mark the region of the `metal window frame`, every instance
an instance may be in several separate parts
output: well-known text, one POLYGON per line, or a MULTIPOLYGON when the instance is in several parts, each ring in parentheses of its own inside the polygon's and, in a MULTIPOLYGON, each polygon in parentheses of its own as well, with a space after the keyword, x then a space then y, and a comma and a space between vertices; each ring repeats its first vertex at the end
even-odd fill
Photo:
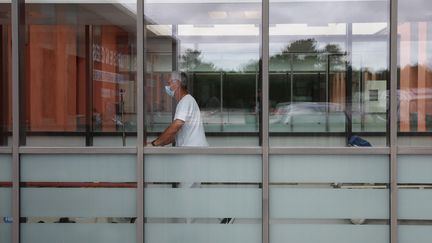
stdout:
POLYGON ((389 37, 390 89, 390 113, 389 146, 380 148, 316 147, 269 147, 269 129, 268 125, 269 112, 268 107, 269 95, 269 20, 270 0, 262 0, 261 41, 260 45, 261 49, 262 91, 262 102, 261 147, 223 148, 224 147, 194 148, 181 149, 177 148, 150 148, 144 147, 145 138, 144 119, 145 46, 144 11, 144 0, 137 0, 137 64, 137 146, 130 147, 22 147, 20 141, 20 131, 23 124, 20 123, 20 87, 22 76, 21 70, 24 57, 21 53, 25 50, 20 47, 25 38, 24 29, 25 17, 24 13, 25 7, 25 0, 12 0, 11 5, 12 17, 12 42, 17 44, 12 45, 12 99, 13 121, 12 144, 8 147, 0 147, 0 154, 7 154, 12 155, 12 204, 13 210, 12 243, 20 243, 20 227, 19 223, 20 211, 20 154, 137 154, 137 201, 136 242, 144 242, 144 154, 235 154, 239 155, 252 154, 262 156, 262 178, 263 182, 262 203, 262 243, 269 243, 269 184, 269 156, 278 154, 295 155, 388 155, 390 167, 390 243, 398 243, 397 205, 398 201, 397 182, 397 155, 432 155, 432 150, 427 147, 399 147, 397 141, 397 84, 398 80, 397 73, 397 26, 398 0, 389 0, 389 19, 390 33, 389 37))
POLYGON ((144 20, 144 6, 145 0, 137 0, 137 68, 136 66, 137 74, 137 145, 136 177, 137 181, 136 202, 137 221, 136 219, 136 242, 139 243, 144 242, 145 238, 144 233, 144 157, 144 145, 145 139, 144 132, 144 103, 145 61, 145 50, 146 44, 144 20))
POLYGON ((269 135, 269 49, 270 45, 269 38, 269 26, 270 0, 262 0, 261 36, 261 41, 260 45, 261 51, 261 71, 262 69, 261 78, 262 76, 261 83, 262 90, 261 107, 262 116, 261 123, 261 130, 260 134, 262 134, 261 138, 262 154, 262 243, 270 243, 269 218, 269 212, 270 208, 269 203, 269 135))
POLYGON ((20 188, 19 184, 20 180, 20 154, 19 154, 20 138, 20 86, 22 82, 22 70, 25 70, 22 66, 23 58, 24 34, 25 14, 25 0, 12 0, 11 6, 12 43, 14 43, 12 46, 12 117, 13 122, 12 135, 12 215, 13 219, 12 228, 12 243, 18 243, 20 240, 20 226, 19 222, 20 214, 20 188))
POLYGON ((7 154, 11 155, 12 153, 12 147, 0 147, 0 154, 7 154))
POLYGON ((389 17, 390 34, 389 35, 389 46, 388 53, 389 51, 390 77, 390 113, 389 120, 390 124, 389 139, 390 154, 389 159, 390 169, 389 173, 390 183, 390 203, 389 207, 390 219, 390 230, 389 234, 391 243, 398 243, 398 186, 397 158, 398 154, 397 139, 397 122, 398 118, 397 113, 397 85, 398 81, 397 72, 397 44, 398 0, 390 0, 389 7, 390 12, 389 17))

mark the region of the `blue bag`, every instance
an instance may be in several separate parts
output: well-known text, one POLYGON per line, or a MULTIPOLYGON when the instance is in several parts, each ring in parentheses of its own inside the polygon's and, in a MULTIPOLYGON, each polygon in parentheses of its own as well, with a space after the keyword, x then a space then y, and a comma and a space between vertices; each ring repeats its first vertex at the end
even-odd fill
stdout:
POLYGON ((354 135, 352 136, 351 136, 348 142, 349 145, 355 147, 372 147, 372 145, 366 140, 358 136, 354 135))

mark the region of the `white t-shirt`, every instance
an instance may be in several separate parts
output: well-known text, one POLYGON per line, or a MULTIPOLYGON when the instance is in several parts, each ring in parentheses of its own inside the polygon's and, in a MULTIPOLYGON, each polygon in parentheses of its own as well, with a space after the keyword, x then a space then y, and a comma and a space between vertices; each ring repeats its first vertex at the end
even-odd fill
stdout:
POLYGON ((181 99, 177 105, 174 120, 178 119, 185 122, 181 129, 177 132, 176 137, 176 146, 188 146, 203 147, 208 146, 204 131, 203 123, 202 123, 200 114, 200 110, 195 100, 191 95, 187 94, 181 99))

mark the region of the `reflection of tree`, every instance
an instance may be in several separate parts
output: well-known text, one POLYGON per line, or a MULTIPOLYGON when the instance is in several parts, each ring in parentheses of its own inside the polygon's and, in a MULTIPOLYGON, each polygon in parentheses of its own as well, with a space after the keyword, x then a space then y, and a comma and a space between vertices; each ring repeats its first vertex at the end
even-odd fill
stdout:
MULTIPOLYGON (((297 40, 287 45, 278 53, 274 55, 270 56, 269 62, 271 69, 288 69, 292 63, 297 65, 318 66, 327 60, 327 55, 331 55, 338 54, 331 58, 332 65, 340 65, 345 63, 345 59, 342 54, 343 52, 338 44, 328 44, 321 48, 318 47, 318 43, 314 38, 307 39, 297 40)), ((242 69, 245 71, 254 71, 258 70, 258 61, 252 60, 245 64, 242 69)))
POLYGON ((259 62, 255 60, 251 60, 249 61, 245 64, 240 67, 240 69, 244 72, 257 72, 259 69, 259 62))
POLYGON ((213 63, 209 62, 205 62, 203 61, 201 56, 202 52, 199 50, 190 49, 186 49, 184 55, 183 53, 180 57, 180 69, 186 71, 217 71, 216 67, 213 63))
POLYGON ((312 53, 318 53, 317 42, 313 39, 306 39, 304 40, 297 40, 289 44, 284 48, 283 48, 281 52, 270 57, 269 61, 271 66, 278 69, 285 69, 293 63, 300 65, 314 65, 318 62, 316 55, 309 55, 312 53))
MULTIPOLYGON (((329 54, 332 54, 334 55, 331 59, 331 65, 334 67, 341 66, 345 66, 347 60, 345 55, 343 55, 343 53, 339 45, 335 44, 327 44, 322 50, 321 52, 329 54), (335 56, 334 54, 338 54, 336 55, 335 56)), ((322 56, 321 56, 321 58, 326 58, 322 56)))

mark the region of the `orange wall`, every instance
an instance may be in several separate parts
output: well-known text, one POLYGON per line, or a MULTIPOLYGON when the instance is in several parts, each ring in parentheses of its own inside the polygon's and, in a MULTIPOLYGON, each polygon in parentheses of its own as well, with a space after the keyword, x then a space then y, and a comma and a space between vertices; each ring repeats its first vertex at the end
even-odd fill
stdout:
POLYGON ((400 104, 399 108, 400 116, 400 131, 406 132, 410 131, 411 127, 415 127, 417 131, 421 132, 426 131, 426 115, 432 115, 432 98, 425 95, 431 95, 432 89, 431 79, 432 77, 432 70, 429 69, 427 63, 428 41, 432 41, 427 39, 428 27, 429 23, 423 22, 419 22, 417 23, 404 23, 398 26, 398 30, 400 38, 400 96, 400 104), (417 123, 411 125, 410 114, 417 114, 417 123), (413 29, 419 32, 414 34, 418 35, 418 40, 412 40, 412 33, 413 29), (413 53, 412 46, 413 43, 417 46, 417 53, 413 53), (413 54, 417 54, 417 60, 412 60, 413 54))
POLYGON ((31 25, 28 29, 28 44, 30 69, 27 77, 29 90, 30 90, 28 103, 30 131, 74 131, 76 127, 76 83, 77 75, 76 54, 77 50, 76 37, 76 29, 72 26, 57 26, 31 25))
MULTIPOLYGON (((30 127, 30 131, 77 131, 78 126, 77 119, 85 123, 87 87, 86 68, 88 61, 84 50, 85 46, 79 47, 82 50, 78 53, 78 37, 83 35, 84 27, 80 29, 72 25, 30 25, 28 29, 27 59, 28 63, 27 72, 27 85, 28 89, 27 114, 30 127)), ((103 122, 102 131, 115 131, 116 104, 119 100, 118 91, 118 84, 114 82, 106 82, 102 80, 93 80, 93 105, 95 110, 102 115, 103 122)), ((98 37, 99 43, 95 43, 115 53, 118 45, 118 37, 126 33, 122 30, 113 26, 101 26, 100 36, 98 37)), ((111 58, 111 62, 94 61, 93 69, 114 74, 119 72, 118 68, 113 62, 112 56, 102 55, 101 59, 111 58)))

